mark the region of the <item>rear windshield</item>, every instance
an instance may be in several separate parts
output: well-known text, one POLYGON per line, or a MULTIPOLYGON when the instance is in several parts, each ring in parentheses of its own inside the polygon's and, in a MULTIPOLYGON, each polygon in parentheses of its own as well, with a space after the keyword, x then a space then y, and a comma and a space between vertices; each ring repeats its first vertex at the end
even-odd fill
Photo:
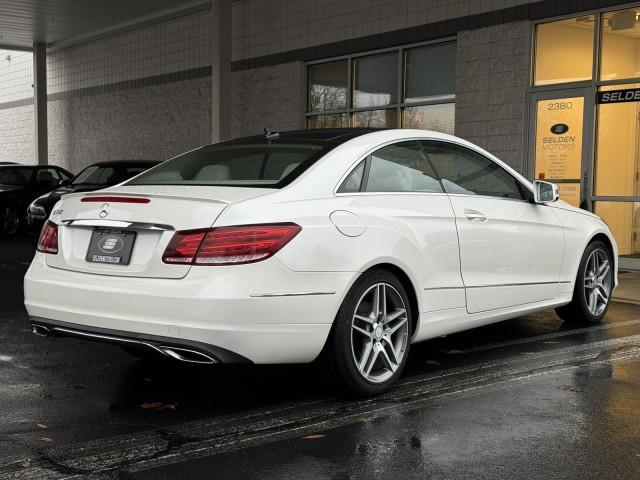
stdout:
POLYGON ((289 143, 285 144, 218 144, 192 151, 170 160, 130 181, 127 185, 194 185, 281 188, 296 178, 331 148, 326 144, 308 144, 289 143))
POLYGON ((77 175, 71 182, 74 185, 81 185, 85 184, 96 185, 115 185, 124 181, 146 170, 149 167, 137 166, 100 166, 94 165, 86 168, 77 175))

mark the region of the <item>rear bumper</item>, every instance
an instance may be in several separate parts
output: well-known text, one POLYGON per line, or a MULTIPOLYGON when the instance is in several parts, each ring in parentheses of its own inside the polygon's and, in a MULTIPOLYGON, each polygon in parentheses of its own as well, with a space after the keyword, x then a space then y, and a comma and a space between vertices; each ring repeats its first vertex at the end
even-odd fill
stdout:
POLYGON ((250 360, 235 353, 216 346, 194 341, 149 335, 131 332, 126 332, 103 328, 91 327, 36 317, 29 317, 34 333, 42 336, 78 338, 98 342, 143 348, 163 355, 192 363, 202 363, 206 364, 219 363, 250 364, 250 360), (183 358, 178 357, 181 353, 183 358))
POLYGON ((356 274, 348 272, 293 272, 275 258, 260 263, 229 267, 193 268, 184 279, 162 279, 97 275, 64 270, 47 266, 43 254, 37 252, 24 280, 25 306, 31 318, 41 319, 45 326, 61 322, 72 325, 76 331, 100 333, 102 329, 117 337, 154 339, 177 346, 195 342, 201 347, 220 349, 252 362, 262 364, 312 362, 323 348, 342 299, 356 274))

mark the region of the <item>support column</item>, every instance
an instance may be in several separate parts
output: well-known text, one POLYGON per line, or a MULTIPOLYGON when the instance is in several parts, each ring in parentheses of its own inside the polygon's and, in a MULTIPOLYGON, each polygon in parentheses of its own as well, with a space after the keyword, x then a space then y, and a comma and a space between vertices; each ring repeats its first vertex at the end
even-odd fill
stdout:
POLYGON ((34 97, 35 121, 35 148, 37 163, 40 165, 48 165, 48 138, 47 115, 47 86, 46 63, 46 43, 33 43, 33 50, 34 97))
POLYGON ((211 0, 211 49, 212 71, 212 139, 214 143, 229 139, 231 135, 231 65, 232 11, 231 0, 211 0))

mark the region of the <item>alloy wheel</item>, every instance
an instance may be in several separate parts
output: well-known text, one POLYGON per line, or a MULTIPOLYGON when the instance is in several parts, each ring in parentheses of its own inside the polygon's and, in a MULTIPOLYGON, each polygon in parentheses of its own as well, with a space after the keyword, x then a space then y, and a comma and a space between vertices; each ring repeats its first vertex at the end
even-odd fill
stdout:
POLYGON ((609 301, 611 286, 612 272, 609 257, 602 249, 595 249, 590 255, 585 265, 584 284, 584 291, 588 309, 591 314, 595 316, 601 315, 605 310, 609 301))
POLYGON ((387 283, 377 283, 367 289, 360 299, 353 315, 351 325, 351 343, 353 358, 360 373, 367 381, 378 384, 386 381, 398 370, 406 354, 409 335, 409 325, 407 311, 407 307, 398 291, 391 285, 387 283))

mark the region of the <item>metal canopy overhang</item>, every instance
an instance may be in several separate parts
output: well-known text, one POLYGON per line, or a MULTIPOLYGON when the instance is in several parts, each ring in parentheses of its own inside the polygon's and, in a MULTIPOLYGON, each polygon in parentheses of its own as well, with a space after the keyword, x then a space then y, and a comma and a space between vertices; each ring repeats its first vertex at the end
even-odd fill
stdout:
POLYGON ((51 49, 62 48, 89 41, 123 31, 201 10, 210 8, 211 0, 78 0, 0 0, 0 49, 17 50, 31 50, 34 43, 44 43, 51 49))

